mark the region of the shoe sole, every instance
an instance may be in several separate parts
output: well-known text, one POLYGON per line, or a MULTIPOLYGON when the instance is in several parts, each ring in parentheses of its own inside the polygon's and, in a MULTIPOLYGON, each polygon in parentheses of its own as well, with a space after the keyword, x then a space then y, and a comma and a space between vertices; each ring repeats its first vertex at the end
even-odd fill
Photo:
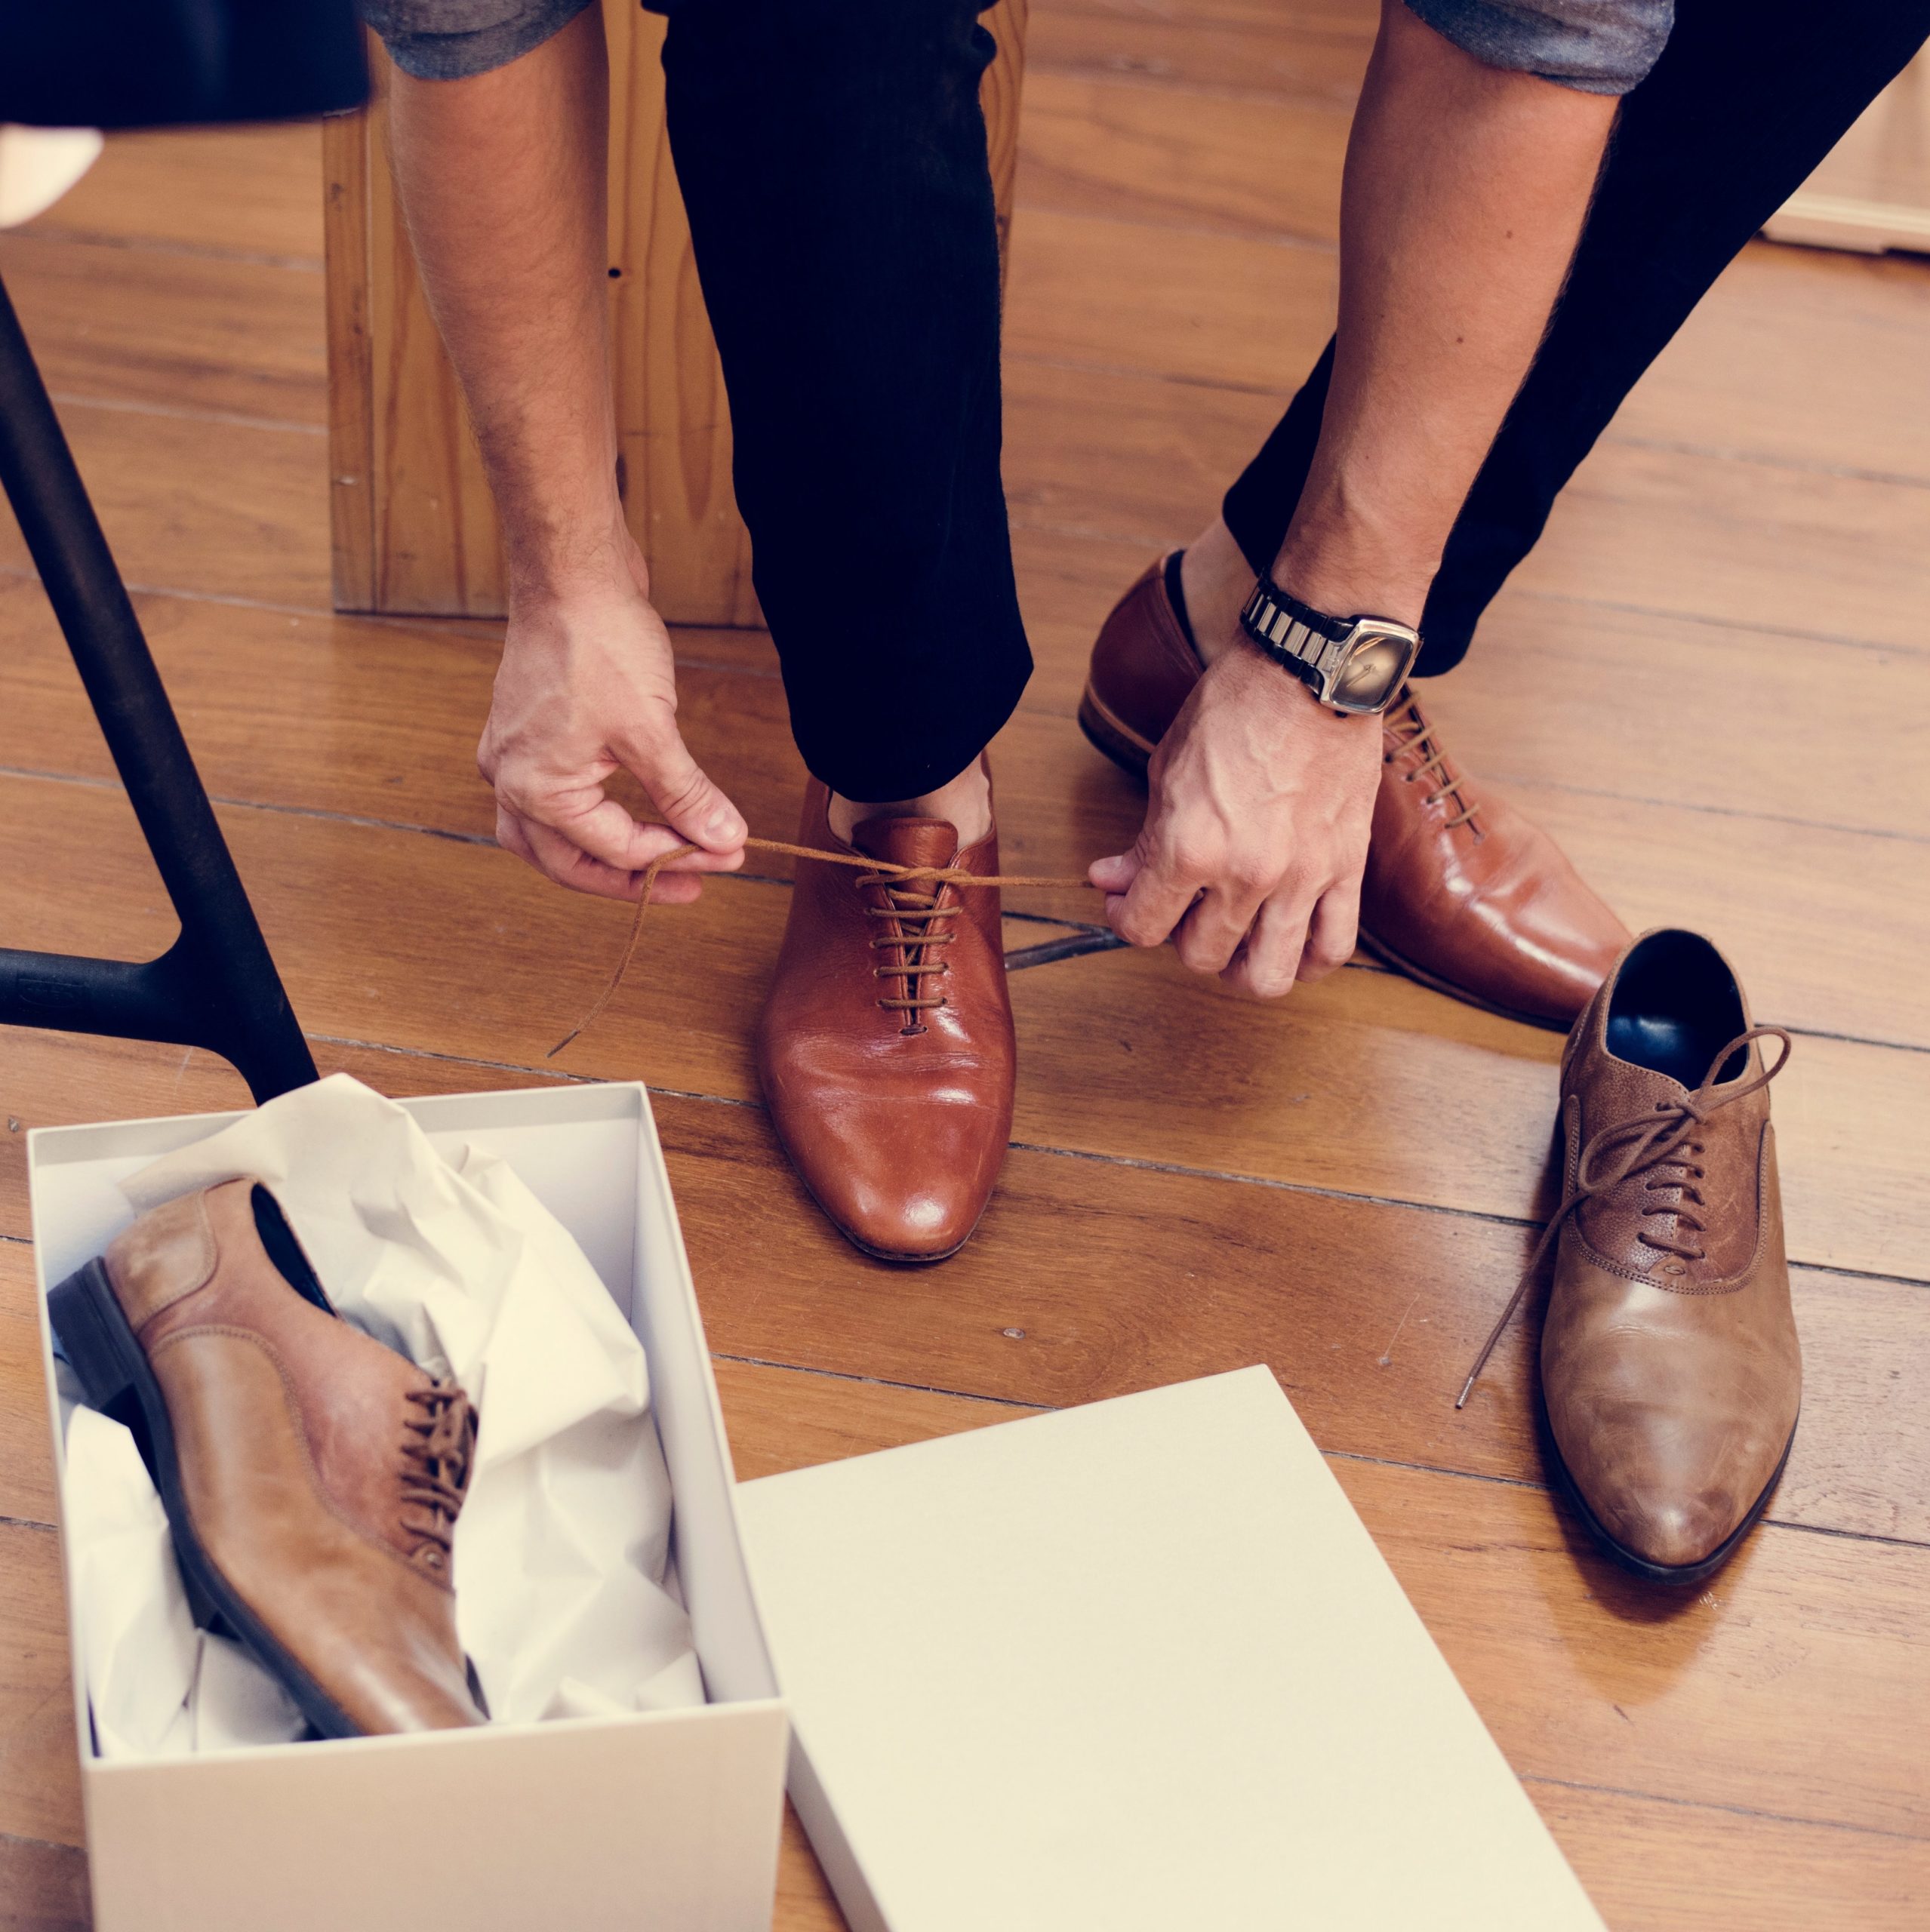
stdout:
MULTIPOLYGON (((1516 1009, 1495 1003, 1420 967, 1362 926, 1358 930, 1360 943, 1371 953, 1394 970, 1430 989, 1496 1016, 1541 1029, 1565 1033, 1573 1024, 1573 1015, 1565 1020, 1516 1009)), ((1153 747, 1106 706, 1088 681, 1083 691, 1076 714, 1080 728, 1095 749, 1144 783, 1153 747)))
POLYGON ((165 1508, 181 1577, 194 1620, 200 1628, 232 1638, 287 1691, 311 1727, 324 1738, 350 1738, 365 1734, 281 1644, 226 1580, 198 1540, 189 1519, 171 1422, 160 1385, 113 1292, 104 1263, 97 1257, 50 1291, 48 1315, 66 1361, 80 1380, 89 1406, 106 1411, 131 1392, 137 1399, 148 1436, 149 1463, 165 1508))
POLYGON ((1670 1588, 1691 1588, 1701 1583, 1727 1563, 1759 1521, 1782 1478, 1796 1432, 1794 1426, 1768 1483, 1736 1527, 1710 1555, 1691 1564, 1677 1566, 1658 1564, 1621 1542, 1598 1519, 1563 1459, 1547 1418, 1545 1401, 1541 1405, 1541 1421, 1546 1438, 1546 1452, 1557 1475, 1560 1487, 1598 1546, 1622 1569, 1645 1581, 1670 1588))

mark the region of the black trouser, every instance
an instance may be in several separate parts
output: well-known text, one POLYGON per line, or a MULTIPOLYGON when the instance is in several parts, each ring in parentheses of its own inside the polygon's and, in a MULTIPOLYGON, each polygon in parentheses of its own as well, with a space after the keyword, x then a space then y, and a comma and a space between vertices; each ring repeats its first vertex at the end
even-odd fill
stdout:
POLYGON ((732 409, 737 502, 753 537, 755 583, 782 664, 796 741, 811 771, 845 795, 866 801, 916 796, 968 766, 1015 707, 1031 665, 1016 597, 999 467, 999 253, 978 83, 994 48, 975 15, 990 0, 685 0, 673 8, 664 50, 669 134, 732 409))
MULTIPOLYGON (((1455 524, 1424 611, 1420 674, 1438 674, 1461 660, 1486 605, 1539 538, 1555 498, 1636 381, 1719 275, 1930 34, 1930 0, 1678 0, 1674 30, 1657 66, 1626 98, 1596 200, 1547 337, 1455 524)), ((1332 343, 1224 505, 1226 523, 1255 573, 1270 571, 1291 518, 1316 442, 1332 361, 1332 343)))

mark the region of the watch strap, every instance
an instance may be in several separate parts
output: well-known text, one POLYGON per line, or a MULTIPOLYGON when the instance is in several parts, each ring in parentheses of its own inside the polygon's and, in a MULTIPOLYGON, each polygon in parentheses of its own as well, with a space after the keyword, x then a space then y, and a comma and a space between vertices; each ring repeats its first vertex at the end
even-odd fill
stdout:
POLYGON ((1336 617, 1313 608, 1263 576, 1241 613, 1241 623, 1248 636, 1268 654, 1297 672, 1316 666, 1327 649, 1346 640, 1353 632, 1356 620, 1336 617))

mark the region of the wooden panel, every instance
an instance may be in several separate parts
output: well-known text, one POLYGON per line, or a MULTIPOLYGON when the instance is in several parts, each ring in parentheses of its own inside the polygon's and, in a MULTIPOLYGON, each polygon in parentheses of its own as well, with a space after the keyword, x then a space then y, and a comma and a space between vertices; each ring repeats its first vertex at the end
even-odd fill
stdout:
MULTIPOLYGON (((1544 537, 1514 577, 1517 588, 1808 636, 1835 637, 1921 652, 1929 648, 1921 616, 1930 606, 1930 490, 1898 487, 1878 477, 1734 460, 1723 456, 1603 441, 1557 500, 1544 537), (1792 587, 1792 559, 1802 558, 1801 592, 1792 587)), ((1015 519, 1083 534, 1139 540, 1149 554, 1190 539, 1217 512, 1221 497, 1278 418, 1277 398, 1263 393, 1020 361, 1008 370, 1008 489, 1015 519)))
MULTIPOLYGON (((1832 260, 1756 242, 1743 251, 1624 404, 1609 436, 1917 479, 1930 478, 1930 386, 1921 377, 1922 345, 1930 323, 1930 278, 1919 264, 1884 259, 1832 260)), ((1278 411, 1310 368, 1333 325, 1336 261, 1330 251, 1279 241, 1030 208, 1014 240, 1006 335, 1008 353, 1267 392, 1278 411)))
POLYGON ((112 134, 100 160, 78 185, 24 231, 30 235, 76 236, 318 268, 323 255, 321 157, 316 127, 310 124, 112 134))
MULTIPOLYGON (((331 306, 335 605, 392 613, 494 615, 503 605, 499 539, 483 469, 414 272, 385 156, 380 108, 331 127, 328 142, 331 306)), ((756 623, 748 543, 731 492, 728 409, 663 125, 660 52, 665 22, 626 0, 604 0, 612 82, 610 201, 611 288, 616 406, 626 518, 651 564, 654 601, 671 621, 714 626, 756 623)), ((1004 0, 987 18, 1000 50, 983 90, 1002 229, 1009 219, 1027 0, 1004 0)), ((388 70, 379 48, 374 55, 379 82, 388 70)))
MULTIPOLYGON (((1627 835, 1608 823, 1610 872, 1634 917, 1679 915, 1691 891, 1726 921, 1736 866, 1750 838, 1791 837, 1788 863, 1800 876, 1813 866, 1818 897, 1800 907, 1811 979, 1833 978, 1840 942, 1832 900, 1848 924, 1892 926, 1899 946, 1916 943, 1914 913, 1892 908, 1919 874, 1918 829, 1930 821, 1930 764, 1920 755, 1923 719, 1930 715, 1930 657, 1790 640, 1535 598, 1507 598, 1465 669, 1432 688, 1429 701, 1467 770, 1531 790, 1630 798, 1653 808, 1627 835), (1816 729, 1801 795, 1792 795, 1778 722, 1800 714, 1816 729), (1873 668, 1883 677, 1888 702, 1873 712, 1861 694, 1873 668), (1658 709, 1642 697, 1667 683, 1689 701, 1658 709), (1702 704, 1721 706, 1731 728, 1710 734, 1702 704), (1864 833, 1907 835, 1904 851, 1870 844, 1864 833)), ((314 617, 144 597, 137 607, 208 782, 224 798, 347 814, 488 838, 493 833, 492 801, 472 761, 495 666, 495 634, 426 622, 314 617)), ((1129 838, 1139 794, 1091 758, 1067 717, 1082 678, 1085 631, 1067 624, 1067 651, 1041 666, 1039 695, 1000 743, 1000 787, 1011 800, 1011 833, 1054 866, 1076 866, 1109 840, 1129 838)), ((767 834, 789 830, 802 777, 774 671, 745 651, 721 669, 707 656, 713 640, 762 642, 761 633, 682 633, 682 724, 697 755, 767 834)), ((109 778, 112 772, 45 601, 31 582, 0 580, 0 638, 8 654, 17 762, 45 771, 109 778)), ((1587 795, 1556 804, 1580 817, 1584 840, 1602 817, 1587 795)), ((1100 583, 1084 605, 1093 626, 1116 583, 1100 583)), ((1873 1018, 1895 1014, 1892 992, 1873 984, 1873 1018)), ((753 869, 784 872, 783 863, 759 858, 753 869)))
MULTIPOLYGON (((1012 1154, 993 1204, 971 1246, 940 1276, 914 1278, 859 1256, 829 1228, 792 1176, 759 1109, 662 1094, 654 1102, 713 1346, 725 1355, 1037 1406, 1069 1406, 1263 1361, 1272 1366, 1323 1448, 1493 1478, 1543 1481, 1531 1385, 1538 1312, 1523 1316, 1468 1411, 1451 1407, 1467 1364, 1528 1251, 1527 1231, 1479 1218, 1022 1149, 1012 1154), (743 1229, 763 1228, 754 1269, 743 1266, 743 1229)), ((1815 1528, 1930 1543, 1930 1417, 1912 1397, 1930 1368, 1922 1289, 1803 1269, 1796 1286, 1806 1354, 1804 1422, 1773 1518, 1815 1528)), ((75 1041, 29 1035, 15 1054, 8 1099, 23 1127, 245 1104, 236 1079, 210 1056, 130 1045, 97 1055, 75 1041)), ((0 1240, 0 1514, 42 1521, 51 1516, 26 1247, 0 1240)), ((531 1072, 321 1043, 317 1060, 393 1094, 492 1088, 540 1078, 531 1072)), ((26 1229, 20 1136, 0 1143, 0 1233, 26 1229)), ((822 1460, 857 1450, 826 1445, 822 1460)))
POLYGON ((85 1860, 78 1849, 0 1835, 0 1927, 6 1932, 86 1932, 91 1922, 85 1860))
MULTIPOLYGON (((328 570, 325 438, 315 429, 263 428, 235 421, 154 414, 69 401, 59 412, 76 461, 124 577, 134 586, 183 589, 216 597, 322 610, 327 608, 328 570)), ((10 509, 0 502, 0 570, 23 571, 29 560, 10 509)))
POLYGON ((1892 1838, 1801 1824, 1781 1817, 1707 1805, 1659 1804, 1614 1792, 1580 1789, 1531 1778, 1526 1788, 1582 1881, 1616 1932, 1817 1932, 1822 1926, 1856 1926, 1861 1932, 1918 1932, 1930 1885, 1930 1847, 1920 1839, 1892 1838))
POLYGON ((54 395, 310 426, 322 423, 325 405, 325 354, 319 270, 23 232, 0 234, 0 273, 54 395))
POLYGON ((0 1521, 0 1832, 67 1845, 82 1843, 82 1815, 69 1658, 57 1535, 45 1527, 0 1521))
POLYGON ((1033 75, 1027 90, 1024 151, 1017 186, 1019 205, 1259 236, 1332 243, 1337 233, 1341 170, 1351 103, 1221 92, 1187 94, 1139 78, 1096 78, 1061 70, 1033 75))
MULTIPOLYGON (((1039 11, 1030 31, 1027 63, 1034 72, 1064 72, 1087 78, 1115 78, 1124 75, 1193 88, 1273 94, 1325 104, 1350 106, 1356 94, 1377 23, 1379 8, 1369 0, 1339 0, 1334 5, 1281 5, 1272 1, 1152 8, 1128 0, 1100 0, 1083 5, 1057 2, 1039 11)), ((1195 100, 1193 111, 1212 111, 1195 100)))
MULTIPOLYGON (((1012 983, 1022 1052, 1015 1135, 1022 1142, 1525 1219, 1544 1201, 1558 1036, 1490 1017, 1387 974, 1349 970, 1261 1010, 1184 971, 1171 954, 1110 953, 1017 977, 1012 983)), ((626 909, 559 892, 491 848, 276 811, 226 810, 222 820, 304 1023, 321 1035, 534 1066, 590 1005, 621 946, 626 909)), ((1930 1239, 1930 1088, 1922 1054, 1827 1038, 1804 1038, 1776 1094, 1792 1254, 1806 1264, 1917 1277, 1930 1239)), ((747 880, 714 882, 697 907, 660 912, 648 926, 626 993, 555 1065, 560 1069, 747 1100, 755 1094, 750 1035, 780 934, 786 888, 747 880)), ((0 920, 17 944, 140 958, 159 950, 173 924, 122 798, 86 786, 0 777, 0 920)), ((1746 958, 1752 985, 1775 968, 1746 958)))

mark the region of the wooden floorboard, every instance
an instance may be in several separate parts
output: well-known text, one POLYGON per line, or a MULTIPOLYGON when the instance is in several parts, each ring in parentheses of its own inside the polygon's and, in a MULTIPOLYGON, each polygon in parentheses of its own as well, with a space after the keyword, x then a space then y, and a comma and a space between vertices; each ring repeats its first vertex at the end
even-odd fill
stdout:
MULTIPOLYGON (((1526 1257, 1528 1231, 1479 1218, 1025 1150, 1011 1155, 998 1196, 971 1247, 940 1274, 908 1273, 861 1257, 832 1232, 785 1168, 760 1109, 660 1094, 655 1103, 713 1346, 725 1355, 1041 1407, 1076 1404, 1261 1361, 1271 1366, 1319 1441, 1335 1451, 1515 1482, 1546 1483, 1531 1393, 1539 1309, 1531 1306, 1498 1355, 1476 1401, 1458 1413, 1451 1406, 1468 1361, 1526 1257), (747 1267, 740 1233, 748 1222, 769 1229, 747 1267)), ((1930 1287, 1802 1269, 1796 1287, 1805 1356, 1805 1423, 1771 1515, 1779 1523, 1930 1544, 1930 1417, 1913 1397, 1930 1368, 1930 1287)), ((0 1308, 0 1517, 50 1521, 38 1389, 38 1341, 28 1303, 23 1131, 100 1116, 104 1109, 167 1114, 243 1104, 238 1081, 209 1056, 128 1046, 77 1091, 63 1082, 69 1043, 51 1038, 28 1043, 3 1102, 20 1125, 0 1146, 0 1277, 15 1293, 0 1308)), ((319 1042, 317 1060, 396 1094, 505 1084, 542 1075, 319 1042)))
MULTIPOLYGON (((752 1475, 1263 1360, 1273 1367, 1611 1924, 1634 1928, 1916 1927, 1930 1898, 1928 1411, 1924 1409, 1930 1169, 1930 393, 1919 380, 1930 268, 1752 245, 1634 394, 1433 706, 1459 755, 1546 823, 1631 922, 1691 921, 1733 947, 1759 1014, 1802 1029, 1775 1103, 1806 1369, 1804 1425, 1768 1523, 1708 1590, 1661 1603, 1596 1559, 1547 1488, 1533 1412, 1531 1303, 1467 1411, 1451 1407, 1462 1368, 1547 1205, 1555 1037, 1481 1016, 1363 964, 1264 1012, 1226 1000, 1165 958, 1101 955, 1017 975, 1020 1142, 977 1240, 944 1270, 907 1275, 856 1255, 803 1199, 757 1106, 746 1044, 788 899, 782 882, 731 882, 651 924, 632 983, 602 1023, 558 1063, 542 1056, 595 996, 622 940, 622 909, 564 898, 487 847, 490 802, 472 768, 497 630, 328 616, 319 140, 311 128, 119 138, 82 187, 0 251, 17 298, 149 631, 320 1060, 399 1094, 602 1076, 651 1080, 742 1473, 752 1475)), ((1131 838, 1139 798, 1070 726, 1092 630, 1146 560, 1200 528, 1291 391, 1331 325, 1339 144, 1372 27, 1370 0, 1036 0, 1007 325, 1007 479, 1036 678, 996 755, 1007 859, 1057 872, 1131 838)), ((80 1932, 86 1903, 24 1186, 25 1133, 43 1124, 242 1105, 232 1070, 183 1049, 14 1033, 0 1043, 0 1931, 80 1932)), ((172 925, 11 527, 0 515, 0 927, 8 942, 143 955, 172 925)), ((799 779, 768 641, 755 632, 680 635, 683 718, 694 746, 764 831, 788 832, 799 779)), ((780 1873, 780 1932, 830 1932, 842 1922, 793 1821, 780 1873)), ((1008 910, 1091 919, 1085 898, 1030 895, 1008 910)))
MULTIPOLYGON (((1162 954, 1110 952, 1017 977, 1012 984, 1023 1054, 1014 1133, 1020 1141, 1521 1218, 1545 1204, 1557 1035, 1485 1016, 1389 974, 1349 969, 1266 1008, 1249 1008, 1162 954)), ((534 1066, 589 1008, 620 952, 629 914, 617 903, 562 895, 494 848, 272 811, 229 810, 221 817, 299 1012, 321 1034, 534 1066)), ((1922 1054, 1824 1038, 1806 1038, 1778 1091, 1792 1254, 1811 1265, 1885 1274, 1922 1274, 1930 1210, 1919 1183, 1930 1145, 1930 1088, 1922 1054)), ((749 1036, 780 936, 786 887, 749 879, 716 882, 696 907, 658 912, 647 922, 626 993, 556 1062, 558 1069, 749 1100, 756 1092, 749 1036)), ((0 914, 20 945, 135 958, 159 951, 174 924, 123 798, 103 789, 0 777, 0 914)))
POLYGON ((256 421, 318 426, 326 421, 326 374, 320 271, 31 233, 0 235, 0 275, 55 397, 146 406, 160 411, 242 417, 256 421))

